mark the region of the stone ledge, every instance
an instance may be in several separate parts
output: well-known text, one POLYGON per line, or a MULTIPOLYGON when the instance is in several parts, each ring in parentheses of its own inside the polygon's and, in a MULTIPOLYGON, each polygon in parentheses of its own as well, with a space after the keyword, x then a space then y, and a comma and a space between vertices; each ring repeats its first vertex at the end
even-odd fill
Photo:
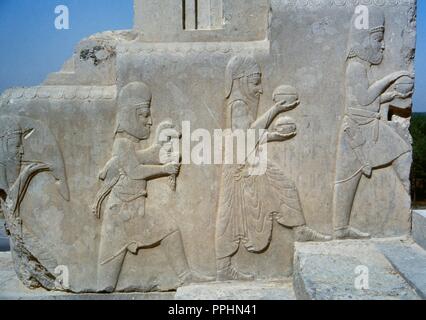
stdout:
POLYGON ((426 250, 426 210, 414 210, 413 213, 413 237, 417 244, 419 244, 422 248, 426 250))
POLYGON ((293 289, 291 278, 279 281, 266 281, 244 282, 225 282, 221 283, 217 282, 212 283, 198 284, 178 288, 176 295, 176 300, 296 300, 293 289))
POLYGON ((294 273, 294 288, 297 298, 303 300, 416 300, 420 298, 414 290, 392 265, 381 251, 380 246, 385 245, 392 248, 400 248, 402 239, 392 239, 388 240, 348 241, 335 241, 328 243, 296 243, 294 273), (356 288, 355 283, 357 282, 368 286, 356 288), (368 277, 360 278, 360 274, 368 277))
POLYGON ((392 265, 399 273, 415 290, 422 299, 426 299, 426 251, 424 250, 416 244, 410 243, 389 244, 383 243, 385 244, 378 244, 378 247, 392 265))
POLYGON ((83 294, 74 294, 63 292, 55 292, 39 289, 31 290, 22 285, 20 281, 17 278, 13 268, 13 264, 10 252, 0 252, 0 300, 173 300, 176 292, 140 293, 125 293, 103 294, 95 294, 91 293, 83 294))

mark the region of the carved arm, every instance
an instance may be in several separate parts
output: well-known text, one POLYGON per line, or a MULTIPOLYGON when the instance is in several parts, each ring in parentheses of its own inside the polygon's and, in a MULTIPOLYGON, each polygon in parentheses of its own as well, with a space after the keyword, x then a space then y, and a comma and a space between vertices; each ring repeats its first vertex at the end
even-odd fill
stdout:
POLYGON ((413 79, 413 75, 407 71, 401 71, 395 72, 381 79, 376 81, 370 85, 368 79, 367 72, 362 64, 358 63, 353 63, 348 66, 347 73, 347 77, 349 85, 352 84, 359 103, 364 106, 367 106, 371 104, 377 99, 397 80, 402 77, 407 76, 413 79))
POLYGON ((256 120, 251 126, 252 129, 267 129, 269 128, 271 124, 279 114, 286 112, 293 109, 299 105, 301 101, 297 101, 290 104, 284 104, 284 102, 280 102, 276 104, 272 107, 265 113, 256 120))
POLYGON ((134 168, 129 172, 129 176, 133 179, 138 180, 150 180, 179 174, 180 164, 167 164, 165 165, 140 165, 134 168))

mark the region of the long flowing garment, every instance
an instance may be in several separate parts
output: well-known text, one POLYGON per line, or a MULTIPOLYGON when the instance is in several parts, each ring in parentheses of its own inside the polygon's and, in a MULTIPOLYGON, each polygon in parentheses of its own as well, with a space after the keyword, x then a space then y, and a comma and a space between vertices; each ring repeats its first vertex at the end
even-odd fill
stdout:
POLYGON ((240 165, 224 165, 222 174, 220 198, 216 229, 216 251, 218 259, 229 257, 236 253, 241 243, 250 252, 260 252, 266 249, 270 242, 272 234, 273 219, 276 219, 278 223, 287 227, 294 227, 304 225, 305 221, 302 210, 297 189, 292 181, 284 175, 280 169, 273 162, 268 162, 266 173, 262 175, 245 176, 241 173, 244 168, 240 165))

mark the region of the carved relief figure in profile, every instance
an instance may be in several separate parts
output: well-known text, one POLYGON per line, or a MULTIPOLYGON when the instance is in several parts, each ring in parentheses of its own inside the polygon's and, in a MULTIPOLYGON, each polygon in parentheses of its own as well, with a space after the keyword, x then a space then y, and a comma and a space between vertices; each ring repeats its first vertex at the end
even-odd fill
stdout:
MULTIPOLYGON (((262 175, 252 175, 251 163, 247 161, 243 164, 224 165, 222 171, 221 187, 216 228, 217 281, 236 280, 253 280, 253 276, 238 271, 232 264, 232 258, 242 245, 251 253, 261 253, 267 248, 271 240, 273 224, 274 220, 286 227, 293 228, 295 232, 295 240, 300 241, 317 241, 330 240, 330 237, 325 236, 307 227, 295 184, 283 174, 281 170, 273 163, 268 160, 266 173, 262 175)), ((291 87, 283 87, 284 92, 278 92, 274 97, 279 101, 258 119, 257 115, 260 96, 263 92, 261 84, 261 70, 255 59, 250 56, 235 56, 229 62, 226 71, 226 128, 229 134, 238 130, 268 130, 278 115, 296 107, 299 103, 292 93, 286 91, 291 87)), ((266 139, 260 138, 257 148, 266 147, 265 143, 269 141, 283 141, 294 136, 294 132, 287 132, 284 127, 289 125, 288 119, 283 119, 281 125, 276 125, 284 131, 268 132, 266 139)))
POLYGON ((369 73, 372 66, 381 64, 384 56, 385 45, 384 41, 385 21, 384 14, 376 8, 372 7, 369 10, 370 16, 368 30, 357 28, 354 15, 351 27, 346 66, 346 89, 345 114, 339 138, 338 151, 336 161, 336 171, 333 203, 334 221, 334 231, 336 239, 356 239, 369 238, 369 234, 362 232, 350 226, 350 218, 354 200, 361 177, 371 178, 373 171, 387 166, 391 166, 409 194, 409 171, 411 160, 411 146, 401 138, 393 128, 389 126, 387 117, 381 116, 381 104, 412 97, 413 75, 407 71, 394 72, 383 78, 372 82, 369 73), (411 89, 404 91, 397 89, 399 83, 404 84, 404 89, 408 85, 411 89))
POLYGON ((167 208, 162 212, 151 213, 145 211, 145 202, 148 195, 148 181, 163 177, 174 177, 178 174, 180 167, 177 161, 164 164, 160 163, 160 151, 163 146, 158 139, 152 146, 142 151, 139 146, 140 141, 149 139, 152 125, 151 112, 151 91, 143 82, 135 82, 127 85, 120 92, 118 100, 118 110, 112 156, 99 176, 104 183, 103 187, 99 192, 93 209, 98 218, 103 218, 102 225, 98 269, 98 292, 111 292, 116 289, 123 263, 127 254, 138 254, 139 251, 161 245, 164 249, 169 262, 178 276, 182 284, 210 280, 190 270, 186 257, 180 231, 171 217, 167 215, 167 208), (106 199, 103 217, 101 217, 102 204, 106 199))
MULTIPOLYGON (((34 288, 42 286, 48 289, 62 289, 56 287, 54 274, 55 263, 49 252, 24 224, 20 212, 20 207, 30 183, 35 176, 43 172, 50 172, 57 181, 58 190, 64 200, 69 200, 69 193, 62 156, 58 146, 49 129, 40 122, 26 117, 14 116, 1 116, 0 121, 0 205, 4 214, 6 231, 10 237, 12 255, 16 272, 19 278, 27 287, 34 288), (40 159, 34 160, 23 159, 24 153, 24 139, 28 139, 35 131, 43 136, 44 143, 49 150, 40 159), (41 251, 45 261, 49 266, 44 265, 36 258, 41 251), (40 160, 45 156, 50 157, 48 163, 40 160)), ((42 155, 44 150, 38 150, 42 155)))

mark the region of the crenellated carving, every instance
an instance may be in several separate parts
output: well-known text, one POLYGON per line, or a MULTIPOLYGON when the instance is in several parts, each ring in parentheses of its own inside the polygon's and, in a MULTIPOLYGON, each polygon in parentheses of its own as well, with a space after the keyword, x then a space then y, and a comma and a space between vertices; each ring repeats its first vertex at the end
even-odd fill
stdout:
POLYGON ((39 99, 68 100, 83 100, 88 99, 111 100, 116 99, 116 86, 37 86, 39 87, 7 89, 1 96, 0 99, 7 103, 19 101, 29 101, 39 99))

